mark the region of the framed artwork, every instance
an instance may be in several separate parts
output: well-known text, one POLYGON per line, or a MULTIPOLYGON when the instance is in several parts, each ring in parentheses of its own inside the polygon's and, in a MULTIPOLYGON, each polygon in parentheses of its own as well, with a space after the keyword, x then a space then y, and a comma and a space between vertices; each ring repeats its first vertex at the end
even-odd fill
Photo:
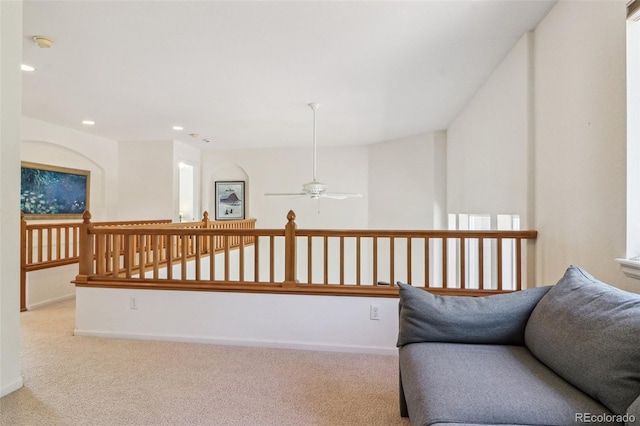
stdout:
POLYGON ((239 220, 245 218, 245 199, 245 181, 215 181, 215 220, 239 220))
POLYGON ((84 211, 89 209, 90 171, 26 162, 21 162, 21 172, 20 207, 26 219, 46 219, 55 218, 64 219, 81 218, 84 211))

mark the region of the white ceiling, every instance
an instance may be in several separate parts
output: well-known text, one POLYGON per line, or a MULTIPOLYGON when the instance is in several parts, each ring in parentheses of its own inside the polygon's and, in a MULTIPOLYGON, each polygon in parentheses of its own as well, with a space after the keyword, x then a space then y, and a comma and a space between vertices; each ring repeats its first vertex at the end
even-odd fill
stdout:
POLYGON ((36 73, 23 73, 23 115, 117 140, 181 140, 202 148, 234 149, 312 144, 312 113, 306 104, 318 102, 318 145, 353 145, 374 143, 445 128, 525 31, 534 29, 555 2, 551 1, 330 1, 39 1, 24 1, 24 28, 23 62, 36 67, 36 73), (41 34, 56 41, 52 49, 39 48, 30 38, 41 34), (92 128, 81 125, 84 118, 97 122, 92 128), (176 123, 184 127, 183 131, 171 130, 176 123), (191 132, 201 135, 197 140, 188 136, 191 132))

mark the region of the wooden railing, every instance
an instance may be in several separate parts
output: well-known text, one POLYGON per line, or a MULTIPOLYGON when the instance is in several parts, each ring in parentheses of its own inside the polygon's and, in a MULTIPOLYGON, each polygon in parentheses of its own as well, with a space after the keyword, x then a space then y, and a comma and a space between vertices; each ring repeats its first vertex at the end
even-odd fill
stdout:
POLYGON ((174 224, 124 228, 98 227, 91 223, 88 212, 80 229, 80 254, 79 274, 74 282, 78 286, 155 289, 321 294, 372 296, 397 296, 398 288, 395 282, 397 278, 436 293, 475 295, 499 293, 523 288, 525 241, 536 239, 537 231, 472 231, 298 230, 291 210, 285 229, 232 229, 222 226, 185 227, 174 224), (474 243, 476 259, 469 259, 470 242, 474 243), (506 245, 512 248, 512 255, 504 256, 506 245), (512 280, 504 276, 504 269, 511 270, 512 280), (231 240, 237 244, 238 250, 231 251, 231 240), (124 247, 114 251, 108 247, 124 247), (493 245, 485 250, 489 240, 493 245))
MULTIPOLYGON (((91 224, 92 243, 88 252, 94 251, 91 256, 95 261, 95 273, 99 276, 120 278, 145 277, 148 271, 154 279, 158 279, 163 271, 168 279, 173 279, 173 266, 179 264, 181 269, 181 279, 186 281, 187 263, 193 260, 197 260, 196 264, 201 264, 200 259, 216 252, 228 252, 237 248, 243 248, 253 244, 254 238, 250 235, 237 235, 238 232, 255 229, 255 219, 224 221, 210 221, 206 211, 201 222, 158 224, 141 227, 133 226, 100 226, 96 227, 91 224), (203 230, 211 234, 209 239, 198 238, 198 232, 203 230), (210 233, 225 230, 236 235, 216 235, 210 233)), ((90 214, 85 212, 85 221, 90 220, 90 214)), ((83 253, 84 247, 80 246, 83 253)))
MULTIPOLYGON (((26 278, 28 272, 38 270, 78 263, 80 258, 80 222, 34 223, 28 223, 21 212, 21 239, 20 256, 21 270, 20 293, 20 311, 26 311, 26 278)), ((92 222, 92 226, 97 229, 102 228, 108 229, 114 236, 116 230, 140 227, 161 226, 182 228, 195 228, 226 229, 230 228, 247 229, 254 227, 255 220, 215 222, 208 219, 208 213, 205 211, 202 222, 195 222, 172 224, 170 219, 126 221, 92 222)), ((106 256, 113 256, 117 252, 115 258, 120 259, 120 255, 126 250, 133 253, 138 253, 142 250, 148 250, 149 243, 136 237, 125 246, 125 240, 112 238, 101 242, 104 246, 104 250, 95 252, 101 254, 103 261, 106 256)), ((181 249, 174 247, 173 258, 183 255, 181 249)), ((239 246, 238 238, 230 240, 228 244, 239 246)), ((188 255, 192 255, 196 246, 190 245, 188 255)), ((113 262, 105 271, 111 271, 113 267, 113 262)), ((218 247, 222 247, 221 242, 216 242, 218 247)), ((119 267, 115 270, 120 271, 119 267)))

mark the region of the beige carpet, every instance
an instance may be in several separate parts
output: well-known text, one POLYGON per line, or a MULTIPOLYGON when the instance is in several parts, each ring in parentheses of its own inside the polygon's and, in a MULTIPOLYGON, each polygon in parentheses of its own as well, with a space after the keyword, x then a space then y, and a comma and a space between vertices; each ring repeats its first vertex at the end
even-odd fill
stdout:
POLYGON ((0 425, 409 425, 408 420, 400 418, 397 401, 397 357, 390 356, 321 352, 107 339, 73 336, 75 306, 72 300, 21 314, 22 367, 26 387, 0 400, 0 425))

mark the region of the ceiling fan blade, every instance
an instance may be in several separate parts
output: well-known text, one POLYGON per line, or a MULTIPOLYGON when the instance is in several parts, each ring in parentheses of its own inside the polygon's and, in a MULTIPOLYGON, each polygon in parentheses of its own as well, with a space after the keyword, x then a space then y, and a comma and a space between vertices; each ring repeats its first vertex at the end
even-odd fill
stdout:
POLYGON ((303 192, 298 192, 300 193, 267 193, 263 194, 266 196, 277 197, 299 197, 306 196, 307 194, 303 192))
POLYGON ((359 193, 341 193, 329 192, 331 193, 326 193, 320 194, 320 197, 324 198, 337 199, 356 198, 363 197, 363 195, 359 193))

